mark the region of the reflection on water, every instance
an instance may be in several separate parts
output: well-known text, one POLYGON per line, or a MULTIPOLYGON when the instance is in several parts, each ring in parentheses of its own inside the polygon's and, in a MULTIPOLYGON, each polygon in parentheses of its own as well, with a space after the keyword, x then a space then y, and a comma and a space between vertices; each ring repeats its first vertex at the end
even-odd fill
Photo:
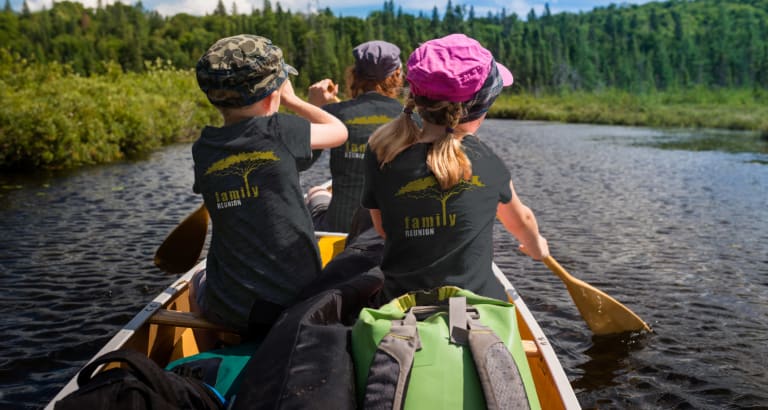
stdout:
MULTIPOLYGON (((488 120, 479 133, 509 165, 518 194, 535 212, 555 258, 573 275, 608 293, 646 320, 655 329, 655 334, 594 337, 580 316, 562 282, 543 265, 518 254, 515 240, 496 226, 496 260, 534 313, 560 358, 584 408, 757 408, 768 403, 768 220, 768 167, 755 162, 768 161, 766 154, 663 150, 647 145, 671 134, 669 130, 488 120)), ((189 144, 164 148, 143 161, 122 163, 37 178, 0 177, 0 315, 0 408, 40 408, 112 335, 176 276, 164 274, 152 265, 152 255, 167 233, 200 203, 191 190, 192 166, 189 144)), ((304 187, 324 181, 329 175, 323 159, 302 176, 304 187)))
MULTIPOLYGON (((734 132, 719 130, 691 131, 692 130, 671 132, 656 137, 652 140, 639 143, 638 145, 652 146, 664 149, 672 149, 696 151, 719 151, 733 153, 749 153, 768 154, 768 138, 757 132, 734 132)), ((757 160, 755 162, 766 162, 757 160)))
POLYGON ((639 351, 646 347, 648 343, 652 343, 653 335, 645 333, 623 333, 618 335, 612 335, 592 336, 591 345, 582 353, 588 356, 588 360, 577 366, 579 370, 578 377, 571 379, 573 388, 578 391, 594 391, 614 387, 619 387, 619 378, 626 372, 631 354, 639 351))

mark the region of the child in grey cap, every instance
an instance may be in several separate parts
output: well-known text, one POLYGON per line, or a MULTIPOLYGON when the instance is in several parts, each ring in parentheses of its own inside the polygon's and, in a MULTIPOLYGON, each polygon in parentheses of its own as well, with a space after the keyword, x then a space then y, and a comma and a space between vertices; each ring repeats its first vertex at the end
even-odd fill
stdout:
POLYGON ((312 222, 304 202, 298 173, 309 165, 313 149, 331 148, 343 144, 347 137, 347 128, 336 117, 296 97, 289 76, 298 72, 284 61, 282 51, 268 39, 256 35, 242 34, 221 39, 210 47, 195 66, 198 84, 209 100, 221 113, 224 123, 222 127, 206 126, 192 148, 194 167, 194 192, 201 194, 211 217, 212 235, 205 270, 196 274, 191 287, 193 310, 201 312, 210 320, 232 328, 244 334, 264 332, 283 309, 293 304, 304 287, 318 277, 322 268, 312 222), (280 105, 297 115, 278 113, 280 105))
POLYGON ((402 94, 403 80, 402 63, 400 57, 400 50, 396 45, 384 41, 374 40, 357 45, 352 51, 355 64, 347 69, 346 84, 348 92, 352 99, 337 103, 330 103, 336 95, 337 89, 329 79, 318 81, 309 88, 309 101, 316 105, 321 105, 327 111, 342 120, 349 129, 349 139, 345 144, 330 150, 330 166, 333 183, 333 194, 323 187, 313 187, 306 197, 317 230, 341 232, 349 232, 356 211, 361 210, 361 199, 364 180, 364 158, 369 136, 380 126, 396 118, 402 110, 402 105, 398 98, 402 94))

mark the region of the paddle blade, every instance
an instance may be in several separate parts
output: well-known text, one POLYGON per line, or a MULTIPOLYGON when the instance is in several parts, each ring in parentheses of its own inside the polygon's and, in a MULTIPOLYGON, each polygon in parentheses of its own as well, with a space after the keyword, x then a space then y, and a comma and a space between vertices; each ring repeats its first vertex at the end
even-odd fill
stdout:
POLYGON ((628 308, 607 294, 585 282, 572 276, 550 256, 542 260, 565 284, 582 317, 595 335, 603 335, 633 331, 651 331, 650 327, 638 316, 628 308))
POLYGON ((166 238, 157 250, 154 257, 154 264, 159 268, 168 273, 174 274, 183 273, 193 268, 198 261, 204 245, 207 233, 209 216, 206 208, 203 203, 192 213, 179 223, 179 224, 166 238))

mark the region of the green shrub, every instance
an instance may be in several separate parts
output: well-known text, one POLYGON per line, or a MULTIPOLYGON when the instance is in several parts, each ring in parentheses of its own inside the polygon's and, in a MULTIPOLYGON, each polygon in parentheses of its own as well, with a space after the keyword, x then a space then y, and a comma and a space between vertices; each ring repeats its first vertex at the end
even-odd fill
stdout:
POLYGON ((0 113, 0 168, 24 170, 45 168, 52 169, 71 168, 83 165, 109 162, 145 153, 170 143, 193 138, 204 125, 220 122, 220 117, 198 89, 192 71, 174 69, 160 62, 149 64, 145 74, 123 73, 116 63, 105 63, 103 73, 89 77, 77 76, 68 66, 59 64, 35 65, 0 48, 0 103, 4 108, 0 113))

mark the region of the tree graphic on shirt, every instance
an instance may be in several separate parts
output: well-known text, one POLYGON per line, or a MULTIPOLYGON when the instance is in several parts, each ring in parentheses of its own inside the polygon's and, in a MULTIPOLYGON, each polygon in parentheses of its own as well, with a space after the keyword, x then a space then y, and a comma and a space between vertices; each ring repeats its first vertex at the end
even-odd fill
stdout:
POLYGON ((246 196, 251 197, 251 191, 248 179, 248 175, 256 169, 270 162, 277 161, 280 159, 272 151, 258 152, 247 152, 234 155, 227 157, 212 164, 206 171, 204 175, 214 174, 215 175, 237 175, 242 177, 244 181, 246 196))
POLYGON ((381 125, 386 123, 392 120, 392 118, 388 116, 384 115, 376 115, 372 116, 366 116, 356 117, 346 121, 345 122, 346 125, 381 125))
POLYGON ((448 190, 442 190, 434 176, 430 176, 409 182, 396 193, 396 196, 404 196, 415 199, 421 199, 426 198, 438 200, 441 204, 442 212, 442 222, 445 226, 447 222, 447 209, 446 205, 448 200, 462 192, 480 187, 486 186, 479 180, 479 177, 475 175, 469 181, 463 180, 448 190))

